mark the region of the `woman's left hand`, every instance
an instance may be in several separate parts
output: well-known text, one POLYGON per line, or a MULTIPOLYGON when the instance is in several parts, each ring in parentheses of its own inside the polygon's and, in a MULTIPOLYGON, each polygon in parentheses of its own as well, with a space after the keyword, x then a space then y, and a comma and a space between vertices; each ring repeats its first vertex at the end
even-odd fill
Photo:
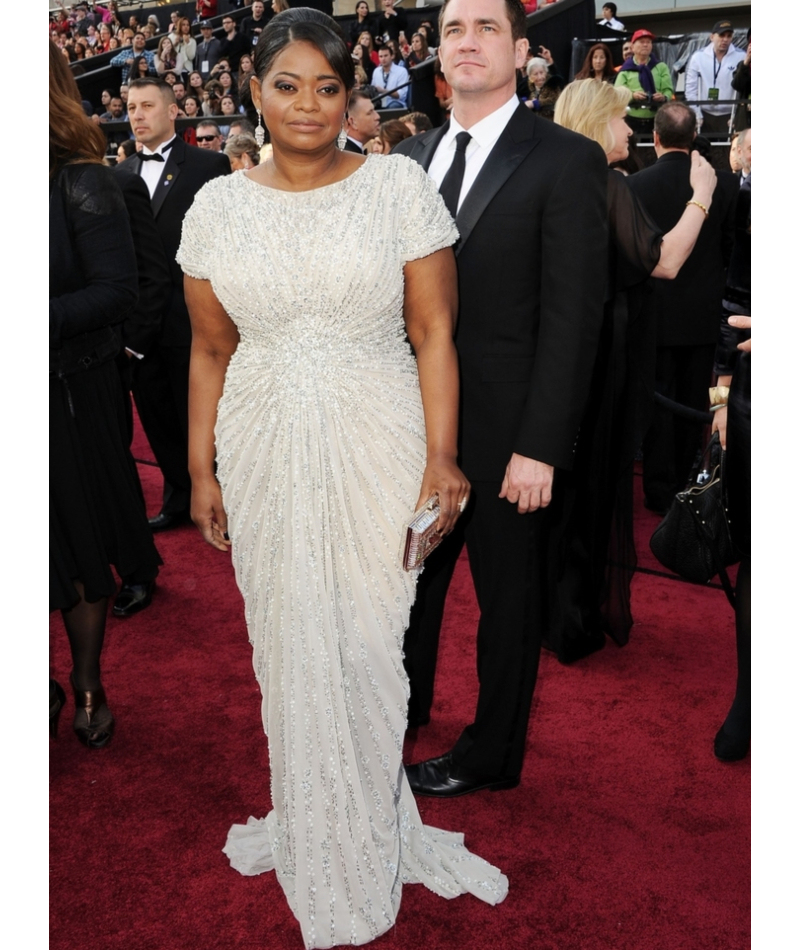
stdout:
POLYGON ((420 494, 414 510, 418 510, 434 494, 438 495, 441 512, 437 526, 439 532, 446 535, 452 531, 458 518, 466 506, 470 491, 470 484, 454 461, 449 458, 429 459, 425 469, 420 494))

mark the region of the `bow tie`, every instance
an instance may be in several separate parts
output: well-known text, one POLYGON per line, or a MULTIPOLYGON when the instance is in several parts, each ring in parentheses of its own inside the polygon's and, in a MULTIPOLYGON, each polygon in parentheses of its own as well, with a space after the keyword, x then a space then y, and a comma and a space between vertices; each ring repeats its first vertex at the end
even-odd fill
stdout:
POLYGON ((163 153, 167 152, 172 146, 174 139, 162 148, 162 153, 154 153, 148 154, 140 151, 140 158, 144 161, 152 160, 153 161, 164 162, 165 160, 163 153))

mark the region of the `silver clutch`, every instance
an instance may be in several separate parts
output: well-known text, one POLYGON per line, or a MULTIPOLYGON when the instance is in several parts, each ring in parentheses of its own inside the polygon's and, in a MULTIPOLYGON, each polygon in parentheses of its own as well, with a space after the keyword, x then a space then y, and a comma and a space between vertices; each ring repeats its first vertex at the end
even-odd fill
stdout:
POLYGON ((440 514, 440 508, 438 495, 432 495, 413 516, 407 524, 402 554, 402 564, 405 571, 419 570, 425 559, 443 540, 443 536, 436 531, 436 527, 440 514))

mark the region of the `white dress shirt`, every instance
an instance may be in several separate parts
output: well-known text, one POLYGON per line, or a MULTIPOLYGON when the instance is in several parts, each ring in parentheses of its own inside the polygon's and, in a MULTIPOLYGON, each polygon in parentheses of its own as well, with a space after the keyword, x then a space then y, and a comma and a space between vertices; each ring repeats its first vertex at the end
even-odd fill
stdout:
POLYGON ((501 107, 468 129, 463 128, 453 112, 448 130, 442 138, 427 172, 439 188, 455 156, 456 144, 456 137, 460 132, 467 131, 472 137, 467 146, 465 157, 465 171, 458 203, 459 209, 497 141, 520 104, 519 98, 515 94, 501 107))
POLYGON ((140 174, 148 188, 152 200, 165 168, 166 161, 168 160, 170 143, 173 143, 176 137, 174 134, 170 139, 160 145, 154 150, 150 150, 147 146, 143 146, 141 151, 145 154, 162 154, 164 157, 164 162, 151 161, 142 161, 141 168, 140 174), (167 154, 164 155, 164 150, 167 146, 167 154))

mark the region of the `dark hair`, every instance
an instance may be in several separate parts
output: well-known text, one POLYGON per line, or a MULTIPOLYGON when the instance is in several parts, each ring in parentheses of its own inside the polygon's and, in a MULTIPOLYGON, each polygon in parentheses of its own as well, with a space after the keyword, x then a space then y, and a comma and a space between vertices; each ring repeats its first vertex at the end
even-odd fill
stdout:
POLYGON ((122 149, 126 157, 130 157, 131 155, 135 154, 136 150, 136 141, 133 139, 127 139, 120 143, 118 147, 122 149))
POLYGON ((48 41, 50 49, 49 58, 49 96, 50 100, 49 145, 49 173, 51 178, 63 165, 83 162, 102 164, 105 156, 107 144, 105 134, 85 114, 77 84, 62 54, 52 41, 48 41))
POLYGON ((696 131, 696 117, 694 112, 683 103, 674 101, 663 104, 656 114, 654 125, 654 129, 658 134, 662 147, 669 148, 690 149, 696 131))
POLYGON ((613 59, 611 51, 607 45, 603 43, 596 43, 590 47, 579 72, 574 76, 575 80, 595 78, 592 63, 593 54, 600 49, 605 55, 605 62, 602 73, 602 79, 608 79, 616 76, 613 64, 613 59))
MULTIPOLYGON (((153 88, 159 91, 169 104, 176 103, 176 98, 172 86, 164 80, 160 78, 148 77, 143 77, 132 80, 129 85, 129 91, 140 88, 153 88)), ((179 78, 178 82, 182 82, 179 78)))
POLYGON ((216 131, 217 136, 221 134, 220 128, 217 122, 212 119, 208 118, 204 119, 197 124, 196 129, 200 129, 202 127, 213 127, 216 131))
MULTIPOLYGON (((506 11, 511 27, 512 38, 515 42, 521 39, 525 39, 527 35, 527 16, 524 10, 521 0, 505 0, 506 11)), ((444 0, 440 10, 438 27, 440 35, 442 33, 446 10, 450 0, 444 0)))
POLYGON ((602 9, 610 9, 612 18, 616 18, 617 14, 617 7, 615 3, 611 2, 603 2, 602 9))
POLYGON ((353 104, 356 100, 361 100, 372 101, 372 96, 366 91, 362 89, 354 89, 350 93, 346 115, 348 115, 353 104))
POLYGON ((340 28, 331 17, 317 10, 301 7, 283 11, 272 18, 262 32, 253 57, 254 72, 260 81, 268 73, 275 59, 292 42, 306 42, 315 47, 325 58, 348 92, 352 89, 355 83, 354 65, 340 28))
POLYGON ((378 136, 382 143, 388 146, 390 150, 405 139, 411 137, 413 134, 403 120, 391 119, 382 124, 379 131, 378 136))
POLYGON ((405 123, 412 122, 418 134, 425 131, 430 131, 433 127, 431 120, 427 114, 420 112, 413 112, 404 116, 401 121, 405 123))
POLYGON ((234 120, 230 123, 230 127, 237 125, 241 126, 243 132, 254 136, 255 128, 253 123, 248 119, 241 115, 238 117, 232 119, 234 120))

